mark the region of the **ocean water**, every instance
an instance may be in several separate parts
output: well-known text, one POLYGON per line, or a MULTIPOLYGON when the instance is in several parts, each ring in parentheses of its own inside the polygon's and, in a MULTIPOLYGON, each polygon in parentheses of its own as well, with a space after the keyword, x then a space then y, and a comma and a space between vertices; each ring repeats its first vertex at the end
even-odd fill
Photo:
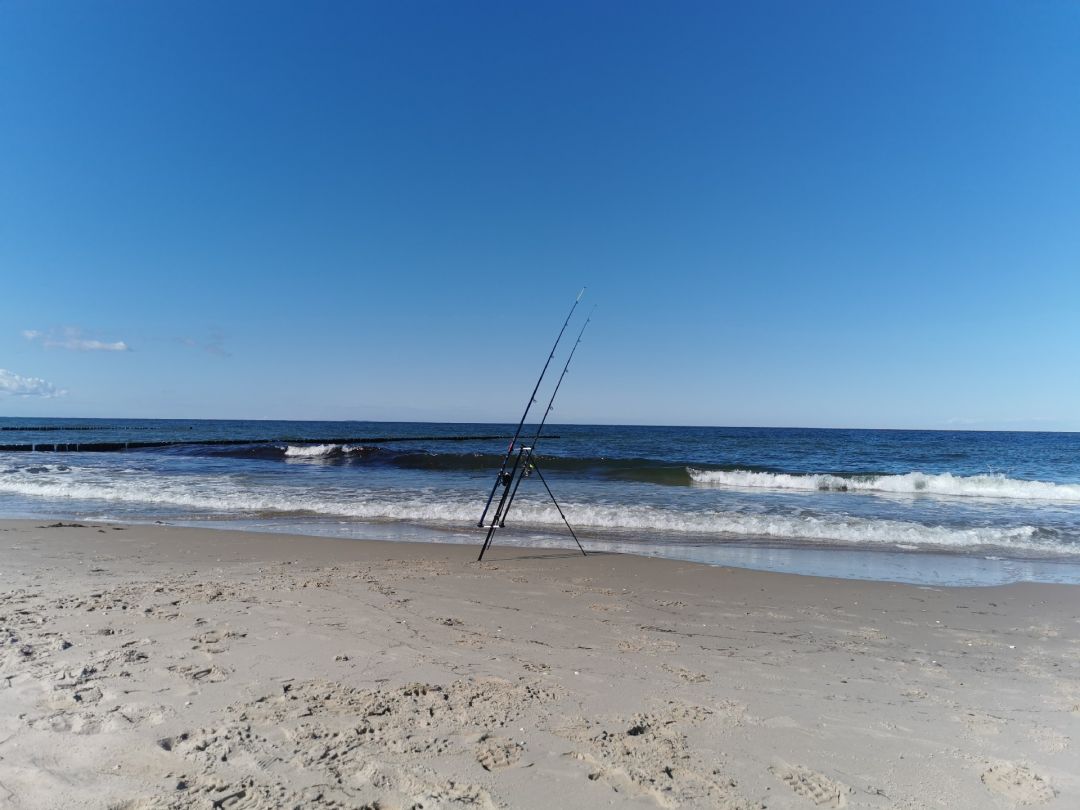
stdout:
MULTIPOLYGON (((586 547, 772 570, 936 584, 992 584, 1020 580, 1080 582, 1080 434, 682 427, 552 425, 540 445, 540 466, 586 547)), ((489 424, 136 420, 53 420, 0 418, 0 448, 31 447, 35 450, 0 449, 0 515, 196 524, 343 537, 390 537, 480 544, 484 534, 475 526, 514 425, 489 424), (111 453, 95 449, 119 444, 129 448, 111 453), (446 441, 461 436, 503 437, 446 441)), ((539 480, 527 479, 496 542, 501 546, 574 546, 539 480)))

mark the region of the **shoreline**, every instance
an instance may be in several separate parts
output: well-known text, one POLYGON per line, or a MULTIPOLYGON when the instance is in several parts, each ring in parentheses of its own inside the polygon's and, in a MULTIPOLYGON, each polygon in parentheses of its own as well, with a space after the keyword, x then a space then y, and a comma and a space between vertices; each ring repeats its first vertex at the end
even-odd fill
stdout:
POLYGON ((951 807, 1075 806, 1080 797, 1075 745, 1080 744, 1080 590, 1068 585, 1024 583, 982 588, 930 587, 755 571, 619 554, 590 554, 496 545, 479 566, 472 545, 357 540, 113 523, 50 527, 65 521, 0 520, 0 624, 6 636, 0 659, 0 803, 14 808, 75 807, 159 808, 317 806, 534 807, 951 807))
MULTIPOLYGON (((785 544, 748 538, 719 542, 670 541, 652 542, 635 538, 602 536, 578 529, 585 547, 601 552, 745 570, 872 582, 883 582, 938 587, 988 587, 1019 583, 1080 585, 1080 561, 1070 557, 1004 556, 967 550, 899 548, 829 544, 785 544)), ((202 530, 293 536, 346 541, 408 542, 441 545, 482 545, 482 535, 472 530, 404 521, 304 521, 279 518, 269 520, 247 519, 226 520, 134 519, 108 516, 92 517, 61 511, 42 516, 30 514, 0 516, 0 521, 79 522, 153 527, 161 525, 202 530)), ((568 550, 576 547, 552 529, 509 527, 500 531, 495 539, 510 548, 568 550)))

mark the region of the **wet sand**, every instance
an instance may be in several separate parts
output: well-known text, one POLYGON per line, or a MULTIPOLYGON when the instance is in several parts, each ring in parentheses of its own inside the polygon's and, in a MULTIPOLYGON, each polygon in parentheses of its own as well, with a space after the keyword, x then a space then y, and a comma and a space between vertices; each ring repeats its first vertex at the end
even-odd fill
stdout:
POLYGON ((497 546, 480 566, 474 548, 447 545, 335 540, 188 528, 0 521, 0 808, 588 808, 599 807, 810 808, 816 807, 937 808, 1080 808, 1080 586, 1029 584, 987 588, 934 588, 765 573, 619 555, 590 555, 497 546))

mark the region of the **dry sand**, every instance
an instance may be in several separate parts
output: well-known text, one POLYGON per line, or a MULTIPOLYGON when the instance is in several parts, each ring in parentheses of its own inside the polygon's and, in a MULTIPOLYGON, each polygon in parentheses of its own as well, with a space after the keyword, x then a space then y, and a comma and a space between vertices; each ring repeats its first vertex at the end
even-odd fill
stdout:
POLYGON ((497 546, 483 566, 473 563, 475 549, 448 545, 347 541, 147 526, 46 527, 42 522, 0 522, 0 806, 7 808, 494 808, 692 807, 713 808, 945 808, 1080 808, 1080 587, 1044 585, 951 589, 798 577, 615 555, 577 555, 497 546))

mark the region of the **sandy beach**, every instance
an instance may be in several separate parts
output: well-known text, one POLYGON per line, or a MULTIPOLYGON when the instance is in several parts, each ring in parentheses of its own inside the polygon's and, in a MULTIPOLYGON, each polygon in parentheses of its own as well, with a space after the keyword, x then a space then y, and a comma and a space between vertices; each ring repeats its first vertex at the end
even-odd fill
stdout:
POLYGON ((983 808, 1080 807, 1080 588, 1058 584, 956 589, 801 577, 606 554, 589 556, 497 546, 483 564, 474 563, 476 548, 449 545, 352 541, 155 526, 4 520, 0 527, 0 802, 4 808, 584 808, 612 806, 734 808, 983 808))

